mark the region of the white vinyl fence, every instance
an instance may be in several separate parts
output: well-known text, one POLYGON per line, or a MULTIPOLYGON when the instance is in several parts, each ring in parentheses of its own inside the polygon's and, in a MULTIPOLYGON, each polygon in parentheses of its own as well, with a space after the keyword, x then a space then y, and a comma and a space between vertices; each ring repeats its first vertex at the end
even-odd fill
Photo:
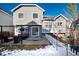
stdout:
POLYGON ((50 42, 53 46, 55 49, 56 47, 56 49, 59 55, 60 54, 62 56, 67 56, 67 55, 71 56, 75 56, 77 55, 70 50, 70 45, 68 45, 70 44, 66 45, 53 37, 51 35, 47 34, 45 34, 45 36, 50 42))

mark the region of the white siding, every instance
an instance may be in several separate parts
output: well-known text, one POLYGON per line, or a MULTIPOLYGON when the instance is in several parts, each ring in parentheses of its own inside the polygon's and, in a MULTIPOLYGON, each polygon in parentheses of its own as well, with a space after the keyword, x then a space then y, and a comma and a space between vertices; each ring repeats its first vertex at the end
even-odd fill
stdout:
POLYGON ((60 17, 56 19, 56 29, 58 34, 60 29, 61 33, 66 33, 66 19, 62 17, 60 17), (58 26, 58 22, 62 22, 62 25, 60 26, 58 26))
POLYGON ((43 21, 42 24, 42 28, 43 28, 42 32, 45 33, 50 33, 50 31, 52 26, 52 22, 54 21, 43 21), (51 24, 51 27, 50 26, 51 24))
POLYGON ((43 21, 43 24, 42 25, 44 29, 43 32, 45 33, 66 33, 67 28, 66 27, 67 23, 66 22, 67 19, 62 16, 58 17, 55 21, 55 18, 54 21, 43 21), (49 25, 47 24, 52 24, 52 25, 51 29, 45 26, 45 25, 49 25), (58 26, 58 22, 62 22, 62 25, 60 26, 58 26), (45 31, 46 28, 47 31, 45 31), (59 31, 60 31, 61 32, 59 32, 59 31))
POLYGON ((20 8, 14 12, 13 13, 13 25, 25 25, 32 21, 34 21, 38 24, 41 25, 41 21, 43 18, 43 11, 36 7, 22 7, 20 8), (38 18, 37 19, 33 19, 33 13, 38 13, 38 18), (24 14, 23 18, 19 19, 21 18, 18 18, 18 13, 23 13, 24 14))

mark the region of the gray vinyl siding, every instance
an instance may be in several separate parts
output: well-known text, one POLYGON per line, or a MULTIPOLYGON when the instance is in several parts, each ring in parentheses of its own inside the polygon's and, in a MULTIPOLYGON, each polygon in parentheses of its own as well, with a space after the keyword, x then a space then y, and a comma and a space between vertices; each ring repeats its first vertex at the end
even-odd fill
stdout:
MULTIPOLYGON (((4 26, 5 25, 13 25, 13 23, 12 16, 9 15, 5 13, 0 10, 0 25, 4 26)), ((12 31, 13 33, 13 28, 11 27, 3 27, 3 31, 12 31)))

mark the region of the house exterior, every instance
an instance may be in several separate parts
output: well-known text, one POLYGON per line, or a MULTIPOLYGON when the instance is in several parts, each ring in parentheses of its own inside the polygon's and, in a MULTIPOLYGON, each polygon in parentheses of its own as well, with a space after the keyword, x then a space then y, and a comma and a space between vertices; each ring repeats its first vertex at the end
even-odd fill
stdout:
POLYGON ((44 16, 42 22, 42 33, 52 33, 50 32, 52 28, 52 27, 54 24, 53 25, 54 21, 54 17, 50 16, 44 16))
MULTIPOLYGON (((0 9, 0 26, 10 26, 13 25, 13 19, 12 16, 3 10, 3 9, 0 9)), ((13 28, 12 27, 3 27, 3 31, 10 31, 10 32, 13 32, 13 28)), ((0 27, 0 28, 2 28, 0 27)), ((1 30, 1 29, 0 30, 1 30)))
POLYGON ((15 35, 17 35, 21 34, 21 30, 19 29, 23 28, 23 33, 28 34, 29 37, 32 38, 42 37, 42 33, 46 33, 61 34, 67 34, 68 36, 69 30, 70 22, 68 22, 69 19, 63 15, 61 14, 57 16, 44 16, 44 14, 43 14, 45 10, 39 6, 35 4, 21 4, 17 6, 11 10, 13 14, 13 17, 4 11, 0 9, 0 17, 1 21, 0 19, 0 25, 4 25, 2 26, 6 25, 8 26, 12 25, 16 27, 14 28, 9 28, 11 27, 8 28, 6 27, 2 30, 6 31, 4 30, 9 31, 14 31, 15 35))
POLYGON ((45 33, 53 33, 53 34, 66 34, 67 31, 67 25, 69 24, 67 23, 68 18, 65 17, 64 15, 61 14, 57 16, 54 16, 54 17, 47 17, 47 18, 45 17, 43 21, 43 25, 42 26, 43 26, 43 28, 48 29, 48 31, 46 32, 43 31, 45 33), (48 26, 50 26, 48 27, 48 26), (51 27, 49 28, 49 27, 51 27))
MULTIPOLYGON (((13 25, 17 26, 18 25, 24 25, 23 28, 24 28, 24 32, 28 33, 29 37, 34 38, 43 36, 42 35, 42 24, 43 16, 43 12, 46 11, 37 5, 35 4, 21 4, 17 6, 13 9, 12 8, 13 16, 13 25)), ((15 35, 17 35, 21 32, 19 32, 20 27, 19 26, 14 28, 15 35)))
POLYGON ((61 33, 66 33, 66 24, 67 18, 64 16, 60 14, 60 16, 59 14, 56 18, 55 16, 56 23, 55 21, 56 27, 55 26, 56 31, 54 32, 61 33))

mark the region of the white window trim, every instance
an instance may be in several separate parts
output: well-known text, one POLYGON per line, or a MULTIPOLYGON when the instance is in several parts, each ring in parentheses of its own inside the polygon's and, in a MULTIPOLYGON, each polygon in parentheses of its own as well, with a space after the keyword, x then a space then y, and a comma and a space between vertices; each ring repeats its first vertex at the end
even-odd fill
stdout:
POLYGON ((39 36, 39 27, 38 26, 35 26, 31 27, 31 36, 39 36), (38 28, 38 35, 32 35, 32 29, 34 28, 38 28))

